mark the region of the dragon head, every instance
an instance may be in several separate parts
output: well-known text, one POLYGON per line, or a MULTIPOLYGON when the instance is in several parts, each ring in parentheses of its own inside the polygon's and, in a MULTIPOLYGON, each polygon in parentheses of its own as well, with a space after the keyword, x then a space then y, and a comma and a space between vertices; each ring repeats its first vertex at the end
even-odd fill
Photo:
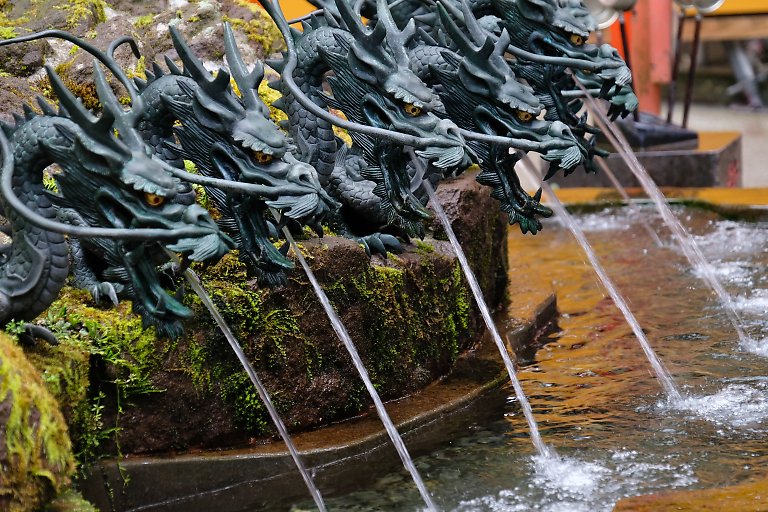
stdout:
POLYGON ((631 72, 614 48, 606 44, 599 46, 587 43, 588 36, 598 28, 593 17, 580 0, 491 0, 497 11, 502 15, 503 23, 513 37, 514 42, 542 55, 578 59, 598 66, 597 76, 602 82, 601 89, 607 94, 613 85, 621 87, 631 83, 631 72))
POLYGON ((458 49, 459 54, 446 50, 441 53, 448 67, 444 69, 433 67, 432 71, 438 78, 447 98, 452 98, 445 108, 466 127, 478 127, 481 132, 515 138, 533 142, 538 146, 535 150, 542 154, 544 158, 568 172, 583 162, 585 156, 577 140, 566 125, 558 121, 552 122, 538 119, 542 111, 542 105, 531 87, 518 81, 504 55, 511 39, 505 29, 496 39, 481 27, 466 2, 462 2, 462 16, 466 30, 461 30, 442 3, 437 5, 441 23, 458 49))
MULTIPOLYGON (((329 64, 338 77, 342 73, 345 79, 336 81, 337 85, 346 86, 348 81, 356 80, 364 88, 381 97, 383 101, 370 103, 366 118, 370 118, 374 126, 384 127, 387 122, 393 122, 391 129, 421 137, 430 137, 436 142, 431 146, 416 153, 427 159, 435 166, 442 169, 458 169, 468 166, 473 158, 454 123, 439 118, 433 111, 443 108, 440 99, 410 68, 410 61, 406 48, 416 33, 415 22, 410 22, 402 31, 397 27, 386 0, 376 0, 377 18, 372 30, 367 28, 345 0, 335 0, 339 13, 351 36, 344 38, 337 34, 337 40, 342 48, 346 49, 347 58, 343 61, 337 58, 328 58, 329 64), (390 113, 375 113, 375 103, 384 106, 390 113), (374 117, 381 118, 377 122, 374 117)), ((334 95, 338 94, 339 87, 335 87, 334 95)))
MULTIPOLYGON (((174 129, 178 144, 169 142, 165 145, 176 155, 195 163, 201 175, 260 186, 260 194, 227 193, 212 187, 205 187, 222 216, 218 224, 237 241, 240 256, 266 285, 284 282, 284 271, 293 267, 293 262, 277 250, 269 239, 270 231, 267 220, 270 207, 280 210, 286 217, 311 226, 320 233, 320 220, 339 206, 322 188, 314 168, 296 158, 294 152, 306 153, 306 148, 297 148, 270 118, 269 108, 258 95, 258 87, 264 75, 263 63, 257 63, 250 72, 240 54, 230 27, 225 24, 225 50, 230 70, 220 69, 215 77, 206 70, 175 29, 171 28, 174 44, 185 68, 181 72, 170 60, 166 62, 172 74, 189 78, 177 81, 184 93, 180 98, 163 95, 164 102, 180 122, 174 129), (230 76, 235 80, 240 96, 231 89, 230 76)), ((161 71, 156 66, 155 75, 161 71)))
MULTIPOLYGON (((395 24, 385 0, 377 1, 377 21, 371 30, 367 28, 344 0, 337 0, 336 4, 346 32, 338 32, 334 34, 341 49, 339 53, 319 48, 334 74, 329 80, 334 97, 327 97, 328 105, 341 111, 349 120, 366 125, 434 140, 429 147, 419 149, 415 152, 446 173, 468 166, 475 158, 466 145, 456 125, 451 121, 439 117, 433 112, 442 106, 438 96, 411 70, 405 47, 416 31, 412 23, 400 31, 395 24)), ((376 162, 366 175, 378 184, 374 191, 382 200, 382 205, 391 220, 409 230, 428 215, 421 203, 411 192, 406 166, 408 162, 404 149, 383 141, 372 141, 364 135, 352 133, 352 137, 363 149, 369 162, 376 162)))
MULTIPOLYGON (((72 209, 90 226, 128 230, 145 228, 167 232, 171 242, 164 246, 193 261, 215 261, 233 246, 231 240, 220 232, 206 210, 195 204, 186 206, 174 200, 183 189, 178 179, 171 176, 167 164, 153 157, 135 127, 142 105, 136 96, 131 110, 126 112, 112 93, 99 66, 94 62, 96 88, 104 109, 98 119, 84 109, 51 68, 47 67, 52 86, 59 98, 62 115, 75 123, 59 123, 56 128, 68 143, 63 145, 42 141, 63 170, 55 176, 60 194, 53 199, 61 206, 72 209)), ((154 238, 125 237, 117 240, 98 239, 93 241, 102 247, 108 272, 124 284, 136 310, 147 324, 156 326, 161 334, 178 335, 181 331, 181 321, 191 315, 191 311, 164 290, 156 265, 165 261, 154 238)))

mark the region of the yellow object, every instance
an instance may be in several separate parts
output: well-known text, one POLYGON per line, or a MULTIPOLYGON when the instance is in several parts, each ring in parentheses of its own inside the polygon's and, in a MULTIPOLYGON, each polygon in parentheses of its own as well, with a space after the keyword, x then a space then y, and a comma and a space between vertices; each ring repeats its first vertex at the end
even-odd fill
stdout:
MULTIPOLYGON (((706 15, 708 16, 732 15, 741 14, 768 14, 768 3, 764 0, 725 0, 722 6, 718 8, 715 12, 706 15)), ((695 14, 695 10, 688 8, 687 13, 692 16, 695 14)))
MULTIPOLYGON (((307 0, 281 0, 280 6, 287 20, 295 19, 317 9, 313 6, 308 1, 307 0)), ((254 3, 259 3, 258 0, 248 0, 254 3)))

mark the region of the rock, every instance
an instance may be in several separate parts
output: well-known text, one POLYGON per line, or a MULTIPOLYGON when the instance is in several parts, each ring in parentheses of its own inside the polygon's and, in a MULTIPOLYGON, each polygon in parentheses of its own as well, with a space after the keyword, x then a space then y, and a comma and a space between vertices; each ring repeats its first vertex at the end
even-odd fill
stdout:
POLYGON ((55 400, 48 392, 38 372, 28 361, 19 347, 3 333, 0 337, 0 468, 0 509, 8 512, 37 510, 69 484, 74 468, 73 456, 66 424, 55 400))
MULTIPOLYGON (((71 324, 70 330, 76 337, 98 325, 98 334, 90 337, 96 356, 91 372, 92 391, 104 393, 102 425, 120 425, 119 438, 122 454, 183 451, 229 447, 264 441, 274 434, 272 424, 252 385, 210 315, 193 295, 186 298, 196 314, 182 339, 172 341, 155 339, 153 330, 142 330, 140 320, 130 314, 130 302, 123 302, 115 311, 90 307, 87 294, 66 290, 50 310, 63 312, 56 320, 71 324), (102 355, 107 353, 122 366, 115 366, 102 355), (117 416, 117 392, 124 412, 117 416)), ((407 246, 405 254, 369 259, 359 245, 347 239, 330 236, 299 241, 312 267, 356 345, 383 399, 403 397, 450 373, 459 355, 473 346, 485 330, 448 242, 430 237, 407 246)), ((234 254, 202 274, 203 283, 236 335, 292 431, 312 428, 359 414, 369 409, 370 399, 300 267, 289 273, 287 286, 274 289, 260 289, 234 254)), ((446 183, 437 190, 447 201, 449 214, 492 307, 497 306, 503 294, 506 259, 506 224, 494 201, 470 174, 446 183)), ((104 439, 100 453, 117 451, 112 439, 104 439)), ((79 395, 71 394, 62 401, 75 403, 66 409, 78 409, 79 395)), ((73 425, 74 431, 83 433, 82 420, 73 425)))
POLYGON ((20 44, 0 47, 0 71, 10 74, 16 77, 27 77, 38 71, 43 66, 46 57, 52 53, 51 45, 46 40, 41 40, 20 44))

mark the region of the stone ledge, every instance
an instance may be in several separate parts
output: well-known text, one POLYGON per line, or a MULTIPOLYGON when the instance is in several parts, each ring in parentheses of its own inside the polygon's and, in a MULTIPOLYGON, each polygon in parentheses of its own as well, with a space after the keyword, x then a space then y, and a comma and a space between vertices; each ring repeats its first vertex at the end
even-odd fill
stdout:
MULTIPOLYGON (((101 508, 118 512, 139 508, 143 511, 183 512, 242 510, 271 510, 291 499, 309 501, 306 490, 282 443, 275 441, 245 450, 220 451, 173 457, 132 457, 121 461, 122 476, 115 461, 101 461, 82 486, 84 494, 101 508), (123 475, 129 476, 129 483, 124 486, 123 475)), ((413 456, 427 452, 464 431, 471 424, 489 418, 503 407, 509 391, 501 387, 508 379, 495 346, 487 335, 478 346, 462 356, 449 376, 410 397, 387 403, 387 409, 413 456)), ((400 462, 373 410, 359 417, 313 431, 297 434, 294 439, 303 459, 324 495, 340 493, 398 468, 400 462)), ((534 290, 530 295, 523 293, 507 313, 516 318, 506 337, 510 345, 522 349, 535 345, 535 337, 552 322, 556 314, 555 295, 534 290)))

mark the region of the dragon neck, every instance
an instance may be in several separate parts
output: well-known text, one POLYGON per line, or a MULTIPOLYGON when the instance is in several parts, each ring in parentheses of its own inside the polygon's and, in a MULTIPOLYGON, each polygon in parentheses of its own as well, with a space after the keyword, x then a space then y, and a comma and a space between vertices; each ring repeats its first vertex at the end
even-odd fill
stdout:
MULTIPOLYGON (((0 324, 12 320, 31 320, 47 308, 55 300, 64 284, 69 271, 69 259, 67 243, 63 235, 45 231, 27 222, 3 203, 11 228, 12 240, 8 258, 0 268, 0 324)), ((43 185, 43 174, 46 167, 55 162, 41 143, 44 137, 48 144, 69 145, 69 141, 59 134, 54 125, 58 123, 72 125, 67 120, 45 116, 31 118, 16 128, 10 140, 14 158, 13 192, 23 203, 40 215, 50 219, 56 219, 56 209, 51 202, 43 185)))
MULTIPOLYGON (((315 167, 322 184, 326 185, 329 181, 335 165, 338 143, 331 124, 307 111, 286 88, 281 85, 278 89, 284 96, 282 106, 288 117, 290 133, 297 140, 302 139, 309 144, 312 157, 309 163, 315 167)), ((337 53, 344 52, 334 34, 350 37, 348 33, 326 26, 306 31, 296 43, 297 57, 297 65, 294 75, 295 82, 309 99, 319 106, 327 107, 322 95, 322 87, 324 76, 331 69, 318 50, 320 48, 337 53)))
POLYGON ((164 95, 180 101, 189 102, 193 101, 180 85, 182 81, 194 86, 194 80, 188 77, 170 74, 158 78, 148 84, 141 94, 146 106, 144 113, 137 126, 139 132, 144 140, 152 149, 153 153, 175 167, 183 168, 183 158, 169 150, 165 142, 175 142, 173 127, 178 118, 173 113, 167 104, 163 99, 164 95))

